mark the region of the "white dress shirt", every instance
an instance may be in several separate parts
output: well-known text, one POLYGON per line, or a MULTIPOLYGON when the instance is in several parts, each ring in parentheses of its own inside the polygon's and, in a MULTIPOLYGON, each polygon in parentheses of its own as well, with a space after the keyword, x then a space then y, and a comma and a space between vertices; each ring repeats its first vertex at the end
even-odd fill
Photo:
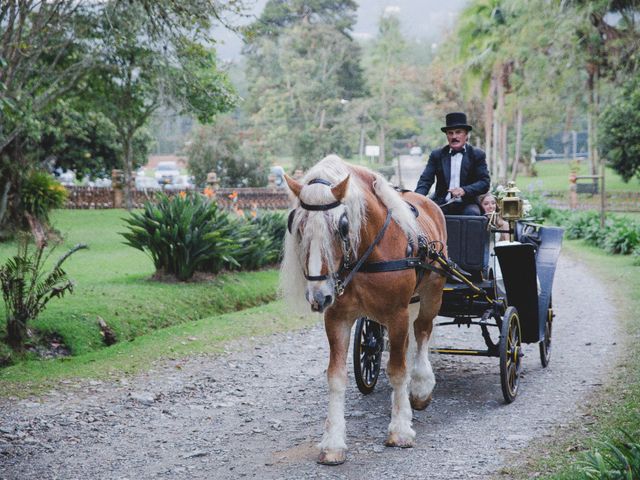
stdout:
MULTIPOLYGON (((463 155, 462 151, 451 155, 451 161, 450 178, 449 189, 460 188, 460 174, 463 155)), ((451 193, 448 193, 445 199, 448 202, 452 197, 451 193)), ((462 202, 462 198, 458 198, 453 201, 462 202)), ((465 151, 466 145, 463 147, 463 151, 465 151)))

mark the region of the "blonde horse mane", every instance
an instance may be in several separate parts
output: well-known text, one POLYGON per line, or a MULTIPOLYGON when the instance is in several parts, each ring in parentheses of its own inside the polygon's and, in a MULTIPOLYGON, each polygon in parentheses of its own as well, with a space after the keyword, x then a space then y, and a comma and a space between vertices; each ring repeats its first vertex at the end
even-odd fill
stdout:
POLYGON ((294 197, 294 214, 291 226, 292 234, 287 231, 285 235, 283 259, 281 264, 280 281, 280 292, 295 311, 301 313, 309 313, 309 306, 305 299, 304 263, 308 254, 312 239, 319 240, 322 258, 329 266, 334 264, 334 239, 340 217, 346 211, 349 222, 349 239, 353 258, 357 258, 357 253, 360 243, 360 232, 363 222, 366 222, 366 191, 371 191, 392 213, 392 217, 410 239, 415 241, 420 230, 410 208, 396 190, 392 188, 382 176, 365 168, 353 166, 346 163, 336 155, 328 155, 307 172, 300 182, 303 186, 298 199, 294 197), (300 201, 310 205, 323 205, 332 203, 336 200, 328 186, 319 183, 307 184, 314 179, 322 179, 336 185, 350 175, 348 188, 340 206, 329 210, 319 211, 311 211, 300 208, 300 201))

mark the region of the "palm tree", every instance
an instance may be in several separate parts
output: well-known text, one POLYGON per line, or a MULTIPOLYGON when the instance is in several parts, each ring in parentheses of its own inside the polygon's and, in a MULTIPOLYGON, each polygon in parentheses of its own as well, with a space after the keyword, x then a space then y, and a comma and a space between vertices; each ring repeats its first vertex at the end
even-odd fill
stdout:
POLYGON ((505 0, 477 0, 462 12, 458 26, 457 35, 460 40, 462 58, 465 62, 468 75, 468 82, 479 83, 482 91, 486 93, 484 119, 485 149, 492 174, 495 178, 499 177, 503 179, 506 177, 506 123, 504 119, 505 111, 505 95, 511 91, 510 76, 513 71, 514 61, 506 56, 501 47, 504 43, 506 27, 505 0))

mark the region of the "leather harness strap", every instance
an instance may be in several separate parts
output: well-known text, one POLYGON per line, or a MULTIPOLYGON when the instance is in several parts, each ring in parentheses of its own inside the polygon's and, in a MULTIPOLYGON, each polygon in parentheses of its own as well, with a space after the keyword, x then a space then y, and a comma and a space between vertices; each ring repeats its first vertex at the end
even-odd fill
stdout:
MULTIPOLYGON (((343 281, 338 281, 339 286, 335 287, 341 289, 340 294, 344 291, 352 279, 354 275, 360 271, 364 263, 373 251, 376 245, 380 242, 390 223, 391 217, 391 210, 387 210, 386 218, 383 226, 372 243, 363 255, 353 267, 351 268, 349 273, 343 281)), ((347 267, 343 265, 343 271, 347 267)))
MULTIPOLYGON (((339 272, 332 274, 336 282, 335 288, 337 295, 342 295, 356 273, 372 273, 398 271, 409 269, 415 269, 418 274, 418 284, 425 269, 451 279, 456 279, 451 273, 431 264, 437 257, 444 258, 430 244, 426 244, 426 251, 420 247, 419 251, 424 256, 408 256, 402 259, 377 262, 364 263, 382 239, 390 223, 393 213, 388 209, 384 223, 374 240, 364 253, 358 260, 355 265, 349 265, 346 261, 342 264, 339 272), (338 276, 345 271, 350 271, 343 281, 338 276), (424 262, 428 256, 432 262, 424 262)), ((300 207, 310 211, 326 211, 342 205, 340 201, 322 205, 310 205, 300 201, 300 207)), ((305 274, 305 278, 309 281, 323 281, 328 279, 329 275, 322 275, 310 276, 305 274)), ((317 178, 310 181, 308 185, 318 183, 332 187, 331 183, 321 178, 317 178)), ((416 217, 418 217, 418 209, 410 203, 406 202, 416 217)), ((289 216, 289 231, 291 228, 292 214, 289 216)))

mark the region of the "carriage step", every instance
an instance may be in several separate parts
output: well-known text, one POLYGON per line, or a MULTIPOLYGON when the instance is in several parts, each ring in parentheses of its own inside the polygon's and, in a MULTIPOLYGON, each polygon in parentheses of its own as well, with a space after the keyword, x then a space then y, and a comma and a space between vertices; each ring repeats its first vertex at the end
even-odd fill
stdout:
POLYGON ((481 356, 486 356, 488 357, 499 356, 494 352, 487 350, 459 349, 452 348, 431 348, 429 352, 433 353, 449 355, 458 355, 481 356))
MULTIPOLYGON (((457 291, 469 289, 469 288, 466 284, 454 283, 447 282, 444 287, 444 291, 457 291)), ((493 282, 490 280, 486 280, 474 283, 478 288, 488 290, 490 291, 493 287, 493 282)))

